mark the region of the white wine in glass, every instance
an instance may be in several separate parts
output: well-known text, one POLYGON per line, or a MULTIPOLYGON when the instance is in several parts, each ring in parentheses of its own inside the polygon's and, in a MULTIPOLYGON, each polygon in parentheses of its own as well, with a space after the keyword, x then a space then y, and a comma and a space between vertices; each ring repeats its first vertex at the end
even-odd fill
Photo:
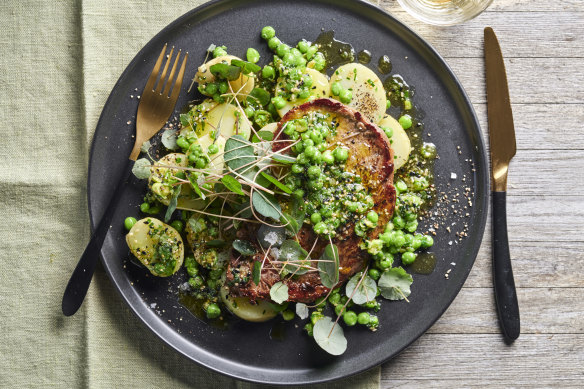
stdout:
POLYGON ((457 24, 467 21, 475 17, 485 10, 494 0, 398 0, 401 6, 409 13, 416 18, 424 22, 435 25, 440 25, 445 26, 457 24))

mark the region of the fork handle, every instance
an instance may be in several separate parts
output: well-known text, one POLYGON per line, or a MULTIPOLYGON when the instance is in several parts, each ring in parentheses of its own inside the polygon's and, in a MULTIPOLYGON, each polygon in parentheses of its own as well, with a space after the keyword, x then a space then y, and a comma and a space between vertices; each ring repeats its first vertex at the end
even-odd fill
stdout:
POLYGON ((76 313, 83 301, 85 297, 92 279, 93 274, 101 252, 101 248, 109 230, 111 220, 126 186, 124 183, 128 178, 134 164, 133 160, 128 160, 115 190, 103 215, 80 259, 70 278, 64 293, 62 303, 62 311, 65 316, 70 316, 76 313))

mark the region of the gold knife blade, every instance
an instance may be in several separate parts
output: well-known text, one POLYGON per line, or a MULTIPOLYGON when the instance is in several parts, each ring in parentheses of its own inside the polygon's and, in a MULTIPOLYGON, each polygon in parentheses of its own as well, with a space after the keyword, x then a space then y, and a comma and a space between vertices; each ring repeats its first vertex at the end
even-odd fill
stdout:
POLYGON ((484 31, 484 38, 487 96, 487 100, 489 135, 490 151, 492 170, 492 190, 499 192, 506 191, 509 162, 516 153, 516 143, 512 112, 509 94, 505 67, 500 47, 496 36, 492 28, 488 27, 484 31))

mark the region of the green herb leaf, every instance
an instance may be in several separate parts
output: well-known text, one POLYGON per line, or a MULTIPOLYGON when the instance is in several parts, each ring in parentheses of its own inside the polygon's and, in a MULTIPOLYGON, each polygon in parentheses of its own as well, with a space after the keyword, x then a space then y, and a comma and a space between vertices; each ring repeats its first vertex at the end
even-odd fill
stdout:
POLYGON ((306 304, 302 303, 296 303, 296 313, 299 317, 299 318, 303 320, 308 318, 309 314, 308 306, 306 304))
POLYGON ((347 345, 347 341, 344 335, 343 328, 339 325, 335 325, 331 318, 325 316, 316 322, 313 328, 313 335, 316 342, 321 348, 330 354, 335 355, 341 355, 346 351, 347 345))
POLYGON ((252 140, 253 143, 258 143, 262 141, 266 141, 269 142, 273 140, 273 138, 274 134, 269 131, 263 130, 257 132, 257 136, 256 134, 253 135, 252 140))
POLYGON ((215 239, 208 241, 204 244, 209 247, 224 247, 226 243, 226 241, 222 239, 215 239))
POLYGON ((178 149, 177 140, 177 130, 173 130, 167 129, 162 133, 161 140, 162 144, 168 149, 170 150, 174 150, 178 149))
POLYGON ((150 177, 151 171, 151 165, 150 161, 146 158, 142 158, 137 160, 132 168, 132 173, 139 179, 147 179, 150 177))
POLYGON ((280 182, 274 177, 264 172, 261 172, 261 175, 265 178, 271 183, 284 192, 289 194, 293 191, 286 185, 280 182))
POLYGON ((258 102, 263 106, 267 106, 270 102, 270 94, 265 89, 261 88, 254 88, 249 94, 248 101, 252 103, 258 102))
POLYGON ((383 272, 379 280, 378 285, 382 296, 387 299, 392 300, 399 300, 406 299, 411 293, 410 287, 413 281, 412 276, 405 271, 402 267, 395 267, 397 268, 392 268, 385 272, 383 272))
POLYGON ((281 282, 277 282, 271 287, 270 292, 270 297, 272 300, 278 304, 282 304, 284 302, 289 299, 288 290, 288 286, 285 284, 281 282))
POLYGON ((195 233, 193 234, 198 234, 205 230, 206 230, 207 227, 205 222, 204 219, 196 217, 190 217, 187 223, 189 228, 195 233))
POLYGON ((253 266, 253 270, 252 275, 253 273, 253 282, 257 285, 259 285, 261 277, 261 262, 259 261, 254 261, 253 266))
POLYGON ((143 143, 141 147, 141 152, 146 154, 148 153, 150 148, 151 148, 151 142, 148 140, 144 142, 143 143))
POLYGON ((232 65, 239 67, 244 74, 248 74, 252 72, 255 73, 259 72, 262 68, 258 65, 254 64, 253 63, 241 60, 233 59, 231 62, 232 65))
POLYGON ((279 204, 273 195, 263 192, 260 190, 254 190, 252 197, 252 204, 255 210, 263 216, 265 217, 269 217, 277 221, 279 221, 282 214, 281 208, 279 204))
POLYGON ((181 125, 183 128, 191 126, 191 116, 188 114, 180 114, 180 121, 181 125))
POLYGON ((254 246, 248 241, 237 239, 233 241, 232 246, 237 251, 244 256, 250 256, 256 254, 256 250, 254 246))
POLYGON ((297 275, 305 274, 308 270, 308 269, 302 266, 310 266, 310 259, 306 250, 303 249, 297 241, 293 240, 285 240, 282 244, 280 248, 278 259, 281 261, 289 262, 284 265, 284 269, 285 269, 291 273, 295 273, 297 275))
POLYGON ((188 174, 188 178, 191 185, 191 186, 195 192, 201 199, 205 200, 206 196, 204 194, 201 190, 198 184, 198 176, 200 176, 196 173, 192 173, 194 174, 188 174))
POLYGON ((240 77, 242 71, 241 67, 230 65, 223 63, 219 63, 212 65, 209 69, 214 76, 220 78, 225 79, 230 81, 234 81, 240 77))
POLYGON ((357 273, 347 282, 346 287, 346 294, 349 298, 352 294, 352 299, 354 303, 359 305, 364 304, 375 299, 377 291, 377 285, 375 281, 367 275, 365 277, 357 289, 355 290, 362 276, 362 273, 357 273))
POLYGON ((226 141, 224 151, 224 160, 228 167, 237 172, 240 173, 239 169, 246 170, 256 159, 256 158, 252 144, 240 135, 233 135, 226 141), (242 168, 245 164, 246 167, 242 168))
POLYGON ((176 210, 178 198, 180 194, 182 185, 178 185, 175 189, 171 198, 168 205, 164 220, 166 222, 165 223, 169 221, 174 211, 176 210))
POLYGON ((326 246, 324 251, 320 259, 328 262, 318 261, 319 276, 320 275, 322 284, 329 289, 334 287, 339 281, 339 257, 338 248, 334 245, 330 244, 326 246))
POLYGON ((240 182, 238 181, 233 177, 229 175, 224 175, 221 180, 223 184, 224 184, 226 188, 235 193, 241 195, 245 195, 245 194, 242 190, 242 186, 240 182))

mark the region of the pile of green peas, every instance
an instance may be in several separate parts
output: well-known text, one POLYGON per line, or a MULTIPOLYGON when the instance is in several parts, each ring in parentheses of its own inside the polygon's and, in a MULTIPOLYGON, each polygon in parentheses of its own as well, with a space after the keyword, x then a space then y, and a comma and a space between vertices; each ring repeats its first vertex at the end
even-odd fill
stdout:
POLYGON ((334 96, 338 96, 340 101, 345 104, 349 104, 351 102, 353 95, 352 97, 352 92, 350 89, 346 89, 342 87, 341 83, 337 82, 334 82, 331 86, 331 94, 334 96))

